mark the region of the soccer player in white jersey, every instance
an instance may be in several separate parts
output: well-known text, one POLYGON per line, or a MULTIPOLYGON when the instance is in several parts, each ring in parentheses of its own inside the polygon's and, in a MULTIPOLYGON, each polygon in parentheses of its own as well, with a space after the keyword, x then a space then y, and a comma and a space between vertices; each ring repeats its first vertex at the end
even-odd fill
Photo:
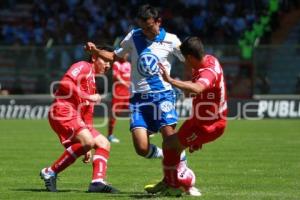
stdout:
MULTIPOLYGON (((171 85, 163 79, 159 71, 158 63, 162 63, 170 74, 171 66, 170 62, 175 56, 184 62, 184 58, 180 52, 179 47, 181 43, 177 36, 167 32, 161 27, 161 18, 157 9, 147 4, 140 7, 137 16, 137 21, 140 28, 132 30, 123 40, 120 45, 121 47, 113 52, 97 49, 94 43, 90 42, 86 43, 86 50, 101 57, 102 59, 110 61, 117 60, 129 53, 131 57, 132 71, 132 76, 130 107, 131 112, 130 121, 130 128, 135 149, 138 155, 148 158, 159 158, 163 157, 162 150, 154 144, 150 144, 149 135, 160 131, 162 135, 163 139, 173 134, 177 121, 177 114, 175 108, 175 95, 171 85)), ((185 157, 183 152, 182 159, 182 163, 184 163, 185 157)))

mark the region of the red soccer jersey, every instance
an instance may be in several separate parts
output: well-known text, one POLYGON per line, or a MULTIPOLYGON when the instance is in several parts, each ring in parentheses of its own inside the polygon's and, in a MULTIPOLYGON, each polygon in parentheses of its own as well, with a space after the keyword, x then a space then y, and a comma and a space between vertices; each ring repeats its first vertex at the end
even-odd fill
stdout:
POLYGON ((62 78, 60 82, 60 86, 55 93, 55 106, 68 108, 66 107, 71 106, 73 109, 73 111, 66 109, 66 112, 78 112, 85 121, 89 121, 91 124, 91 120, 93 111, 93 104, 84 98, 88 96, 96 93, 95 72, 92 64, 84 61, 80 61, 72 65, 62 78))
POLYGON ((210 55, 205 55, 203 59, 202 66, 196 71, 195 69, 193 72, 193 77, 192 81, 196 83, 198 82, 204 85, 206 88, 203 92, 194 97, 193 102, 193 113, 199 123, 204 124, 210 124, 218 120, 222 117, 226 117, 227 113, 227 100, 225 84, 222 67, 216 58, 210 55))
POLYGON ((121 79, 129 85, 130 84, 131 76, 130 78, 131 70, 131 65, 130 63, 126 61, 125 62, 121 62, 115 61, 117 62, 114 62, 112 67, 113 71, 113 78, 114 82, 113 87, 113 96, 117 98, 119 96, 128 96, 130 95, 129 88, 123 84, 118 81, 117 77, 121 78, 121 79))

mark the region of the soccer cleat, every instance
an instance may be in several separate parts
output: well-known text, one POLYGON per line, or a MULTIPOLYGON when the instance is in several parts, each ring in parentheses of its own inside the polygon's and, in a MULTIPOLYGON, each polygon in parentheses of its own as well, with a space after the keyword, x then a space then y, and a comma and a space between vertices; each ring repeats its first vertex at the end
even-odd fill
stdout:
POLYGON ((194 196, 201 196, 202 195, 200 191, 200 190, 193 186, 187 190, 186 193, 187 195, 194 196))
POLYGON ((155 194, 160 192, 166 189, 167 187, 167 185, 162 181, 161 181, 156 184, 150 184, 145 186, 144 189, 147 193, 155 194))
POLYGON ((165 189, 160 192, 160 196, 167 196, 178 197, 182 196, 183 190, 179 189, 180 188, 166 187, 165 189))
POLYGON ((109 135, 108 138, 108 140, 112 143, 118 143, 121 141, 117 138, 112 134, 113 135, 109 135))
POLYGON ((117 189, 111 186, 101 182, 94 182, 96 183, 92 183, 89 185, 88 192, 95 193, 111 193, 116 194, 114 193, 119 193, 121 192, 117 189))
POLYGON ((57 176, 54 172, 51 172, 47 171, 47 168, 45 168, 41 170, 40 175, 41 179, 43 179, 45 184, 46 189, 51 192, 57 192, 56 186, 56 182, 57 176))

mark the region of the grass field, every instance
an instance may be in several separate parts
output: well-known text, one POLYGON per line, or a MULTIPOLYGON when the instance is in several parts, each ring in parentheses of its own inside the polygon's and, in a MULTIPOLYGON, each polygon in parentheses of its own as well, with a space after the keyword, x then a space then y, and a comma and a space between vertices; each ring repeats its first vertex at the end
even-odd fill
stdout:
MULTIPOLYGON (((273 120, 251 121, 238 120, 240 121, 230 121, 225 135, 213 143, 206 145, 201 151, 188 155, 189 164, 197 176, 197 187, 201 188, 203 196, 199 198, 205 200, 226 199, 230 200, 289 199, 293 200, 300 199, 300 120, 273 120)), ((127 121, 118 122, 116 133, 121 140, 121 144, 113 144, 108 172, 108 181, 121 190, 122 194, 116 195, 94 194, 85 193, 91 177, 91 165, 85 165, 79 160, 60 175, 58 182, 59 193, 49 193, 44 190, 43 183, 38 176, 40 169, 52 163, 63 150, 58 141, 56 136, 50 128, 46 120, 27 121, 23 120, 0 120, 0 199, 32 200, 65 199, 73 200, 118 199, 159 199, 158 197, 146 195, 143 191, 144 185, 160 179, 162 175, 160 160, 149 160, 138 157, 135 153, 132 144, 127 121)), ((153 143, 160 144, 160 136, 152 137, 153 143)), ((106 127, 99 129, 106 134, 106 127)), ((188 199, 186 195, 181 199, 188 199)))

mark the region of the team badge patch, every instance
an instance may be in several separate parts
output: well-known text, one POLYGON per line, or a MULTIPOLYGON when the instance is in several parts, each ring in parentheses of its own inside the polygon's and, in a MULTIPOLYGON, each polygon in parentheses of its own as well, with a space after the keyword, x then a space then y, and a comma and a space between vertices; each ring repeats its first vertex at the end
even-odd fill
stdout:
POLYGON ((174 107, 172 102, 168 101, 165 101, 160 104, 160 109, 164 112, 170 112, 174 107))

